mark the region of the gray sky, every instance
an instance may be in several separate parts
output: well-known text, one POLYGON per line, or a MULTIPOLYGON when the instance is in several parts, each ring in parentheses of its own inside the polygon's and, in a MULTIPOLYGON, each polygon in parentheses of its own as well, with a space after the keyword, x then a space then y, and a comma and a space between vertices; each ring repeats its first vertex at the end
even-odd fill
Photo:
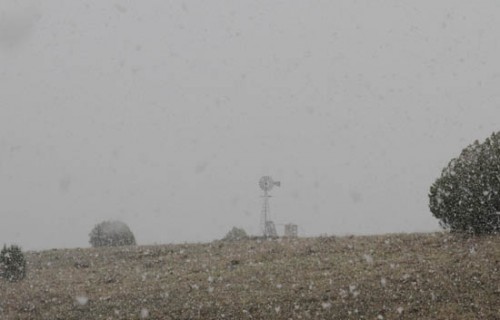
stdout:
POLYGON ((496 1, 233 1, 29 1, 0 0, 0 243, 17 243, 28 249, 88 246, 88 233, 98 221, 117 218, 129 224, 140 244, 211 240, 222 237, 232 226, 239 226, 254 234, 258 232, 261 202, 258 178, 269 174, 283 186, 272 191, 272 215, 276 223, 297 222, 301 235, 338 234, 366 234, 438 230, 437 222, 428 210, 427 190, 445 165, 467 145, 498 130, 500 111, 500 49, 499 45, 500 7, 496 1))

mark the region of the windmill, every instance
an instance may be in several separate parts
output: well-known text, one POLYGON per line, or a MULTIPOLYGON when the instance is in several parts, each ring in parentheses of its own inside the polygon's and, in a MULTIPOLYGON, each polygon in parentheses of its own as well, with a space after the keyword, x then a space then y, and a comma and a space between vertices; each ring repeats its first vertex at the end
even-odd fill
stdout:
POLYGON ((270 237, 277 237, 276 226, 275 228, 274 222, 270 220, 270 208, 269 199, 271 196, 269 193, 275 185, 279 187, 281 183, 273 180, 270 176, 263 176, 259 181, 260 188, 264 191, 263 200, 262 212, 261 219, 261 227, 262 233, 265 238, 270 237))

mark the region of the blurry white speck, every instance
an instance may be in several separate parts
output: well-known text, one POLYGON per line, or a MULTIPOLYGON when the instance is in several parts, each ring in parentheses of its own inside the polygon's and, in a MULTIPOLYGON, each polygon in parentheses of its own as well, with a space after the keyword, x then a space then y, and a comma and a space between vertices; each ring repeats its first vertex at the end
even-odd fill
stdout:
POLYGON ((372 256, 368 254, 364 254, 363 257, 368 264, 372 264, 373 262, 373 258, 372 256))
POLYGON ((356 285, 350 285, 349 287, 349 291, 352 295, 352 296, 356 298, 360 293, 357 289, 356 291, 356 285))
POLYGON ((398 307, 397 310, 398 314, 402 314, 404 310, 402 307, 398 307))
POLYGON ((348 297, 348 294, 346 290, 342 289, 340 289, 339 291, 339 295, 342 296, 340 297, 344 299, 348 297))
POLYGON ((83 305, 82 306, 87 304, 88 302, 88 298, 85 296, 78 296, 76 297, 76 301, 79 305, 83 305))
POLYGON ((473 246, 469 249, 469 253, 472 255, 476 254, 476 250, 474 246, 473 246))
POLYGON ((381 278, 381 282, 380 280, 382 286, 385 287, 387 282, 385 278, 381 278))
POLYGON ((331 303, 327 302, 323 302, 322 304, 322 308, 324 309, 328 309, 331 308, 331 303))
POLYGON ((145 308, 141 309, 140 315, 141 319, 145 319, 149 317, 149 310, 145 308))
POLYGON ((127 8, 120 4, 115 4, 115 6, 114 6, 116 10, 122 13, 126 13, 127 12, 127 8))
POLYGON ((208 163, 206 162, 202 162, 204 163, 199 163, 196 167, 195 172, 198 174, 203 173, 206 169, 208 165, 208 163))

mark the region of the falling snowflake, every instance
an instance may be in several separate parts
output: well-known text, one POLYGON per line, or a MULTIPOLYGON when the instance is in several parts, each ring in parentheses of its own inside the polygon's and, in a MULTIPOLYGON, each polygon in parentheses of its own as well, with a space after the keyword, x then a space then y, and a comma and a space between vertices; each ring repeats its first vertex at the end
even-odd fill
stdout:
POLYGON ((382 286, 385 287, 387 282, 385 278, 381 278, 381 282, 380 280, 382 286))
POLYGON ((76 302, 80 305, 82 306, 87 304, 89 299, 85 296, 77 296, 76 298, 76 302))
POLYGON ((142 310, 141 308, 140 317, 141 319, 145 319, 149 317, 149 310, 145 308, 143 308, 142 310))
POLYGON ((373 262, 373 258, 372 256, 368 254, 364 254, 363 257, 365 261, 369 264, 372 264, 373 262))
POLYGON ((471 248, 470 246, 469 252, 471 255, 475 255, 476 254, 476 250, 474 246, 472 246, 471 248))
POLYGON ((349 287, 349 291, 354 298, 357 298, 355 297, 359 296, 360 292, 357 290, 355 289, 357 288, 356 285, 350 285, 349 287))

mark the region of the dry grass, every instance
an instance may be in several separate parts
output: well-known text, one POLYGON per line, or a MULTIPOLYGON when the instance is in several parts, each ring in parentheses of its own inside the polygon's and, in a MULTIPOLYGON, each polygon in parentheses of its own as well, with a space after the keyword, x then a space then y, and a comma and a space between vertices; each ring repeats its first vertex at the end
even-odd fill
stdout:
POLYGON ((27 279, 17 283, 0 282, 0 319, 184 319, 500 319, 500 236, 468 238, 446 234, 432 234, 412 234, 359 237, 328 237, 266 241, 216 242, 205 244, 146 246, 114 248, 59 250, 26 253, 29 269, 27 279))

